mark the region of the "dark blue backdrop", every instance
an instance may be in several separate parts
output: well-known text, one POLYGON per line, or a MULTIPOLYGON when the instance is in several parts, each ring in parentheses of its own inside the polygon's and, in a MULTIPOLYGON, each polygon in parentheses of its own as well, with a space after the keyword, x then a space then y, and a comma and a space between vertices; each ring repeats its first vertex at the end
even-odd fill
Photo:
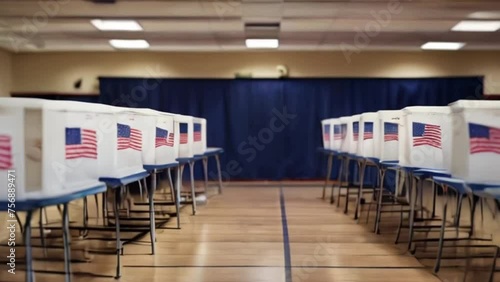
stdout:
POLYGON ((235 79, 168 79, 120 78, 102 77, 100 81, 100 102, 120 106, 152 108, 163 111, 203 117, 208 120, 208 146, 223 147, 226 152, 222 158, 225 177, 233 179, 310 179, 323 177, 325 170, 324 158, 314 151, 322 144, 320 121, 325 118, 337 117, 385 109, 398 109, 412 105, 445 105, 456 100, 471 97, 476 98, 482 94, 482 77, 431 78, 425 79, 369 79, 347 78, 311 79, 288 79, 284 80, 266 79, 241 80, 235 79))

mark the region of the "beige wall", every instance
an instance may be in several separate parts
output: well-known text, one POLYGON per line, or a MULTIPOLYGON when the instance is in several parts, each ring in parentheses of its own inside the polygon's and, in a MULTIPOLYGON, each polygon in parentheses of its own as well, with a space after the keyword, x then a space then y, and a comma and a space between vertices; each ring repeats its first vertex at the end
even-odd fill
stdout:
POLYGON ((12 55, 8 52, 1 49, 0 50, 0 97, 3 96, 9 96, 11 89, 12 75, 12 55))
POLYGON ((462 51, 458 52, 363 52, 351 55, 349 63, 342 52, 266 52, 184 53, 165 52, 163 53, 149 52, 57 53, 30 53, 13 55, 13 91, 19 92, 32 91, 98 93, 97 76, 176 77, 203 77, 232 78, 236 72, 252 72, 254 77, 275 77, 279 74, 276 69, 277 65, 283 64, 289 66, 291 77, 424 77, 447 76, 485 75, 485 94, 500 94, 500 65, 498 61, 500 52, 483 52, 462 51), (82 88, 78 91, 73 89, 73 84, 78 78, 83 78, 82 88))

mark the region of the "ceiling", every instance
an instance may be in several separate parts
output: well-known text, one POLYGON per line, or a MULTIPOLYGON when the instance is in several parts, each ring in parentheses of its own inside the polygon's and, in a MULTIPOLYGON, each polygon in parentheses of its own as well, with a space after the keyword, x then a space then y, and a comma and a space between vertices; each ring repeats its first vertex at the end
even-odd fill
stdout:
POLYGON ((271 35, 279 37, 280 43, 279 50, 350 50, 354 52, 362 50, 419 50, 421 45, 429 41, 459 41, 468 43, 463 50, 500 50, 500 33, 451 32, 451 28, 460 21, 469 18, 472 13, 487 18, 500 20, 500 1, 496 0, 334 0, 250 0, 236 1, 218 0, 214 1, 202 0, 168 1, 154 0, 118 0, 112 4, 100 4, 90 0, 14 0, 10 1, 0 0, 0 47, 15 52, 72 51, 115 51, 107 42, 111 39, 145 39, 151 44, 150 51, 219 51, 246 50, 245 38, 271 35), (95 19, 135 19, 145 30, 137 32, 105 32, 97 30, 89 21, 95 19), (245 28, 245 23, 279 23, 279 29, 267 30, 245 28))

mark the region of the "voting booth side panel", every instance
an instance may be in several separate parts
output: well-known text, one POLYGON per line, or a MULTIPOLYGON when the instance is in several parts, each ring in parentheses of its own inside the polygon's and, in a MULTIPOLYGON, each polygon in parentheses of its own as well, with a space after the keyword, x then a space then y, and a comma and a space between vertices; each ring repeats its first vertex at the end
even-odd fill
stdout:
MULTIPOLYGON (((15 186, 15 192, 16 200, 20 201, 27 199, 26 182, 25 147, 24 124, 24 113, 23 109, 15 108, 0 107, 0 143, 0 179, 2 183, 0 186, 0 201, 8 201, 8 183, 11 178, 15 186)), ((40 152, 38 149, 36 157, 40 158, 40 152)))

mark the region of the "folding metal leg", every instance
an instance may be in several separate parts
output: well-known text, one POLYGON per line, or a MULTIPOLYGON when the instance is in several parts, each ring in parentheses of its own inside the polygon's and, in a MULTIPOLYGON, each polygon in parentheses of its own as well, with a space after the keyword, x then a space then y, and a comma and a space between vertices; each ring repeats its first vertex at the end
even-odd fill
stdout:
POLYGON ((43 249, 44 257, 47 257, 47 251, 45 237, 44 229, 43 224, 43 214, 44 208, 40 208, 39 221, 39 228, 41 243, 43 249))
POLYGON ((154 194, 156 190, 157 183, 156 178, 156 174, 157 172, 153 170, 151 174, 151 185, 149 185, 148 193, 149 203, 150 225, 151 250, 153 255, 155 254, 156 236, 155 214, 154 205, 154 194))
MULTIPOLYGON (((176 179, 175 200, 177 219, 177 228, 181 229, 180 228, 180 210, 181 192, 182 172, 182 165, 178 165, 176 169, 176 179)), ((174 197, 174 195, 171 196, 174 197)))
POLYGON ((411 173, 412 181, 412 186, 410 189, 410 204, 409 227, 408 249, 409 250, 410 250, 413 242, 414 230, 415 217, 416 209, 416 203, 418 199, 419 192, 422 188, 421 186, 423 182, 422 180, 416 180, 411 173))
POLYGON ((447 185, 442 185, 444 193, 445 201, 443 208, 443 215, 442 224, 440 232, 440 236, 439 241, 437 255, 434 268, 434 273, 435 273, 439 272, 443 249, 445 236, 446 222, 447 213, 448 199, 448 189, 447 185))
POLYGON ((215 155, 216 164, 218 173, 219 187, 219 194, 222 194, 222 174, 220 162, 219 155, 215 155))
POLYGON ((360 178, 360 184, 358 194, 358 198, 356 204, 355 210, 354 219, 359 221, 359 217, 361 216, 361 203, 363 196, 364 180, 366 167, 367 165, 367 161, 365 160, 361 160, 359 164, 360 170, 359 174, 360 174, 359 180, 360 178))
POLYGON ((138 182, 139 187, 139 191, 141 200, 143 199, 143 189, 142 184, 140 179, 138 182))
POLYGON ((121 250, 122 246, 120 236, 119 208, 119 204, 121 201, 121 191, 119 191, 125 187, 123 186, 119 187, 121 188, 114 189, 114 195, 115 193, 114 202, 115 226, 116 230, 116 257, 117 261, 116 270, 116 274, 115 278, 118 279, 121 277, 121 250))
POLYGON ((29 282, 34 282, 35 280, 34 272, 33 267, 32 246, 31 239, 31 227, 32 213, 33 213, 31 210, 27 211, 26 220, 24 227, 24 236, 25 246, 26 268, 26 281, 29 282))
POLYGON ((386 169, 381 167, 379 171, 381 180, 377 202, 376 216, 375 220, 374 231, 377 234, 381 233, 380 232, 380 225, 381 217, 382 203, 383 197, 384 185, 386 169))
MULTIPOLYGON (((345 158, 341 156, 339 156, 340 163, 339 174, 339 185, 337 201, 337 207, 340 207, 341 192, 343 180, 343 177, 345 173, 345 158)), ((333 203, 333 199, 331 199, 331 203, 333 203)))
MULTIPOLYGON (((326 195, 326 190, 328 185, 329 179, 330 181, 332 167, 333 159, 333 154, 328 154, 327 166, 327 170, 326 177, 323 189, 322 195, 322 199, 325 199, 326 195)), ((333 189, 332 192, 333 194, 333 189)))
POLYGON ((191 189, 192 207, 192 211, 193 215, 196 215, 196 197, 195 193, 194 176, 194 162, 189 162, 190 178, 191 189))
POLYGON ((348 212, 349 198, 350 194, 349 183, 349 169, 350 161, 349 157, 346 157, 345 160, 346 160, 345 169, 345 175, 347 186, 346 197, 346 201, 344 210, 344 214, 347 214, 348 212))
POLYGON ((107 224, 108 215, 107 202, 107 192, 103 192, 105 193, 102 193, 102 208, 103 222, 103 226, 106 226, 107 224))
POLYGON ((175 187, 173 183, 171 172, 171 169, 169 168, 168 167, 167 171, 169 183, 171 195, 171 199, 172 201, 176 201, 175 187))
POLYGON ((69 225, 68 206, 67 202, 63 206, 63 231, 64 253, 64 260, 65 278, 65 282, 70 282, 71 280, 71 245, 69 225))
POLYGON ((500 254, 500 247, 497 247, 495 252, 492 266, 489 277, 489 282, 493 282, 494 280, 494 276, 496 269, 496 264, 497 258, 500 254))
POLYGON ((204 176, 204 192, 208 199, 207 190, 208 192, 208 158, 203 156, 202 161, 204 176))

